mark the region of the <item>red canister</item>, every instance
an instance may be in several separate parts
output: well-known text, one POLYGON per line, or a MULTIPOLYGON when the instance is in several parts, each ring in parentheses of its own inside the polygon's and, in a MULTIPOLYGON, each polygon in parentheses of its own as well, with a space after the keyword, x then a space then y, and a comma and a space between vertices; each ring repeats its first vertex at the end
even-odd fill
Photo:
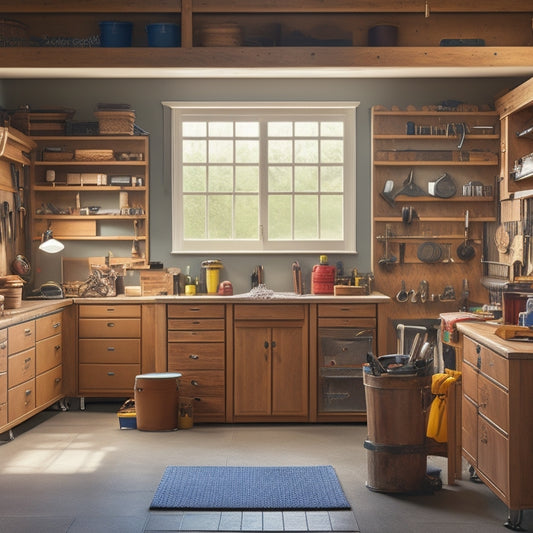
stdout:
POLYGON ((314 265, 311 276, 311 290, 312 294, 334 294, 334 287, 336 268, 335 266, 329 266, 327 256, 320 255, 320 265, 314 265))

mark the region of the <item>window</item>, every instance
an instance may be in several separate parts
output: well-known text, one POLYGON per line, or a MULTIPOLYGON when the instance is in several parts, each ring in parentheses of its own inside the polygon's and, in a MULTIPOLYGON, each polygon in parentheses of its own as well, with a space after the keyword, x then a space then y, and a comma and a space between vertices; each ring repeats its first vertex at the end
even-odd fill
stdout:
POLYGON ((355 118, 356 102, 343 103, 188 103, 164 102, 169 122, 172 159, 172 228, 173 252, 281 252, 286 251, 315 252, 355 252, 355 118))

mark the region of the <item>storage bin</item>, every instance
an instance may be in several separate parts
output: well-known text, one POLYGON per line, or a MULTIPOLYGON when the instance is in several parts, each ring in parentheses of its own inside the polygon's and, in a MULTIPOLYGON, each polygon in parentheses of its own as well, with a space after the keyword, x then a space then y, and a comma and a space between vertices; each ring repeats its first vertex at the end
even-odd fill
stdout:
POLYGON ((99 133, 105 135, 134 135, 135 111, 96 111, 94 114, 98 120, 99 128, 99 133))
POLYGON ((146 25, 146 30, 148 37, 148 43, 150 47, 176 47, 180 46, 181 40, 181 28, 178 24, 166 23, 154 23, 146 25))
POLYGON ((136 376, 134 390, 134 395, 137 417, 137 429, 147 431, 170 431, 178 428, 179 384, 179 379, 183 374, 170 372, 168 373, 151 373, 136 376))
POLYGON ((131 46, 132 36, 132 22, 103 21, 99 23, 100 29, 100 41, 102 47, 127 47, 131 46))

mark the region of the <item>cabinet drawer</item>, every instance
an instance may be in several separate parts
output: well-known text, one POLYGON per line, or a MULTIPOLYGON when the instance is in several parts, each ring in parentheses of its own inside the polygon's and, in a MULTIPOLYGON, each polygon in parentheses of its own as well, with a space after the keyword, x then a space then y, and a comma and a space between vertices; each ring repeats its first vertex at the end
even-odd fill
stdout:
MULTIPOLYGON (((483 419, 479 417, 478 432, 478 465, 479 472, 488 477, 489 479, 503 494, 508 495, 509 485, 508 481, 510 464, 509 461, 509 440, 483 419)), ((520 464, 515 466, 520 469, 520 464)))
POLYGON ((1 427, 7 424, 8 420, 8 416, 7 403, 0 403, 0 427, 1 427))
POLYGON ((141 344, 139 339, 81 339, 79 342, 79 362, 82 363, 140 363, 141 344))
POLYGON ((168 330, 224 330, 224 326, 225 322, 224 319, 219 319, 203 318, 201 319, 190 318, 186 319, 168 319, 168 330))
POLYGON ((62 313, 58 313, 46 316, 40 318, 36 320, 36 341, 38 341, 54 335, 60 334, 62 331, 62 313))
POLYGON ((218 421, 223 423, 225 415, 225 401, 223 397, 205 396, 195 396, 193 403, 194 417, 196 421, 214 422, 218 421))
POLYGON ((478 368, 480 372, 491 378, 501 384, 504 388, 508 388, 509 382, 508 360, 489 349, 481 344, 476 342, 465 336, 464 343, 464 348, 463 355, 464 359, 471 363, 478 368))
POLYGON ((478 400, 478 371, 474 368, 468 363, 464 363, 462 367, 462 390, 464 395, 469 397, 473 401, 477 404, 478 400))
POLYGON ((478 381, 479 390, 478 391, 478 399, 479 413, 490 420, 508 435, 509 428, 509 400, 508 393, 480 374, 478 381))
POLYGON ((84 319, 79 319, 79 337, 84 338, 139 338, 141 330, 141 320, 137 318, 100 319, 92 318, 84 319))
POLYGON ((225 341, 225 332, 218 330, 194 331, 176 330, 174 331, 168 331, 168 342, 193 342, 197 341, 202 342, 213 342, 220 343, 225 341))
POLYGON ((133 394, 135 381, 136 376, 140 374, 140 365, 136 364, 81 364, 79 370, 79 385, 80 393, 87 391, 92 392, 101 391, 107 393, 119 393, 127 391, 127 394, 133 394))
POLYGON ((224 371, 220 370, 216 371, 206 370, 199 371, 187 370, 182 371, 178 368, 169 369, 169 371, 181 372, 182 376, 179 382, 179 392, 181 396, 193 398, 207 396, 216 396, 222 398, 225 396, 225 378, 224 371))
POLYGON ((331 318, 319 318, 318 323, 319 327, 336 328, 344 327, 351 328, 355 328, 376 329, 376 319, 372 318, 361 318, 339 317, 331 318))
POLYGON ((5 330, 0 330, 0 372, 5 372, 7 369, 8 344, 7 341, 7 329, 3 329, 5 330))
POLYGON ((8 389, 16 386, 23 382, 35 377, 35 348, 30 349, 8 357, 8 389))
POLYGON ((8 391, 8 421, 11 422, 35 409, 35 380, 32 379, 13 388, 8 391))
POLYGON ((39 406, 43 405, 62 396, 62 386, 63 382, 62 375, 62 365, 60 365, 55 368, 44 373, 36 377, 36 405, 39 406))
POLYGON ((464 456, 473 467, 477 467, 478 445, 477 433, 478 419, 477 405, 472 402, 469 398, 463 395, 461 409, 462 422, 461 443, 464 456))
POLYGON ((60 364, 62 361, 62 335, 57 335, 37 342, 36 347, 36 373, 37 375, 53 368, 60 364))
POLYGON ((8 354, 10 355, 27 349, 35 345, 35 321, 28 321, 8 328, 8 354))
POLYGON ((303 320, 305 317, 305 306, 297 304, 237 304, 234 309, 234 320, 303 320))
POLYGON ((122 305, 79 305, 79 318, 106 318, 113 317, 136 318, 141 317, 141 305, 131 304, 126 304, 122 305))
POLYGON ((337 304, 318 304, 318 317, 376 317, 376 304, 345 304, 339 303, 337 304))
POLYGON ((168 343, 168 367, 181 371, 185 369, 200 369, 204 370, 219 369, 224 369, 224 344, 220 343, 168 343))
POLYGON ((198 305, 190 304, 169 304, 167 307, 167 314, 168 318, 191 318, 195 317, 210 318, 224 318, 225 314, 225 308, 224 304, 202 304, 198 305))
POLYGON ((7 372, 6 374, 5 372, 0 374, 0 404, 6 403, 7 399, 7 372))

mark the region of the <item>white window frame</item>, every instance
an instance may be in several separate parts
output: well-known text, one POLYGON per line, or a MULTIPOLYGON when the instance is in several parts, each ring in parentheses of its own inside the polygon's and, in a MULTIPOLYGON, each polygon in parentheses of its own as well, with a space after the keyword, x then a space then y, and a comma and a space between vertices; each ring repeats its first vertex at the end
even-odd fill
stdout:
MULTIPOLYGON (((165 135, 168 135, 165 144, 169 149, 171 161, 172 235, 172 254, 187 253, 279 253, 287 252, 310 253, 356 253, 356 112, 359 102, 354 101, 332 102, 186 102, 166 101, 162 103, 165 113, 165 135), (260 237, 257 241, 243 240, 185 240, 180 229, 180 213, 182 213, 182 182, 180 142, 181 138, 180 128, 181 120, 193 116, 197 118, 200 113, 208 120, 218 115, 222 118, 229 115, 233 118, 240 113, 250 114, 251 110, 257 115, 284 115, 289 120, 304 118, 306 113, 315 118, 320 115, 335 116, 345 124, 344 137, 344 163, 343 222, 344 239, 336 241, 312 240, 269 241, 260 237)), ((266 185, 260 184, 260 210, 266 207, 266 185)))

